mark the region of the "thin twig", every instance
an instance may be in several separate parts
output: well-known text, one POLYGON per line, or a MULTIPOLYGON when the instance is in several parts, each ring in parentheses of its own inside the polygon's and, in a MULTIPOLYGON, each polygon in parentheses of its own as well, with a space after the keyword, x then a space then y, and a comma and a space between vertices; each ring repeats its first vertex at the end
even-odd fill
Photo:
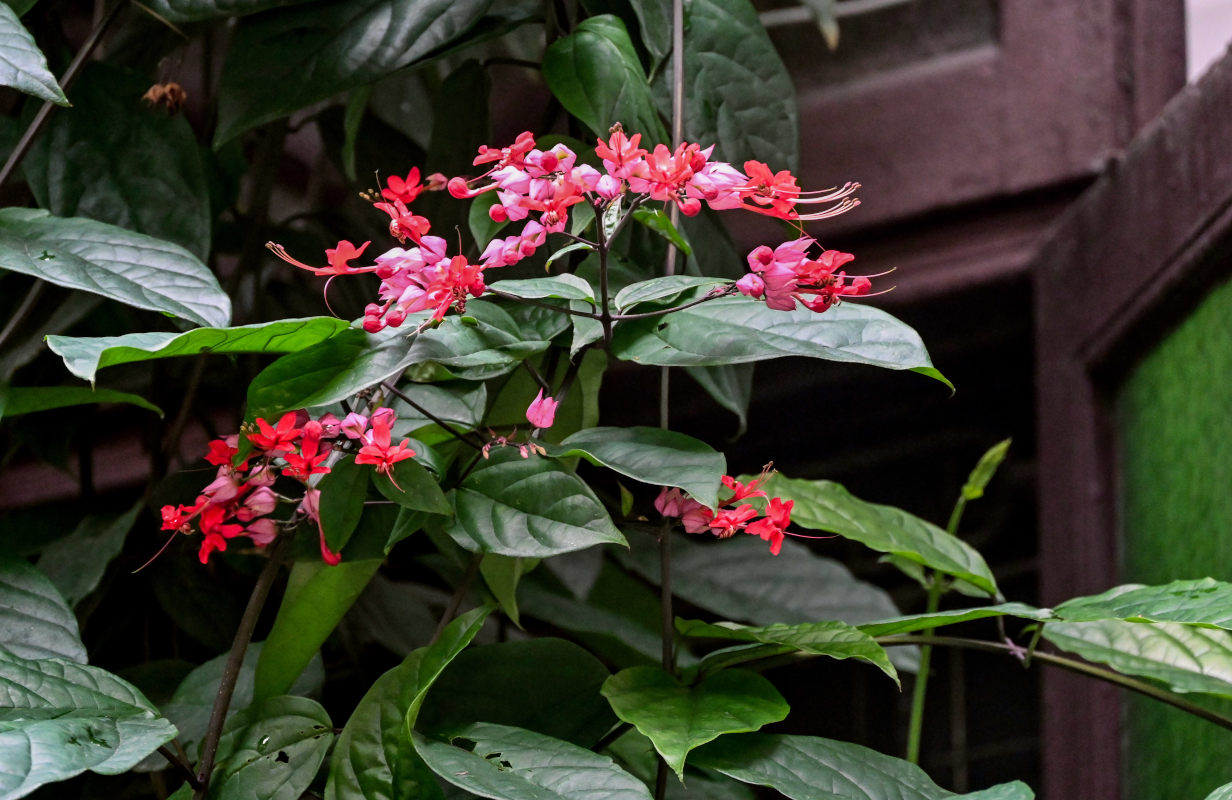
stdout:
POLYGON ((36 278, 33 284, 27 292, 21 303, 11 316, 0 334, 0 349, 4 344, 30 313, 47 284, 42 280, 36 278))
POLYGON ((457 429, 442 419, 434 415, 407 395, 388 382, 382 382, 381 386, 394 395, 405 402, 426 418, 439 426, 456 439, 477 450, 482 451, 482 444, 478 444, 465 433, 457 429))
POLYGON ((164 745, 157 747, 157 752, 161 754, 184 778, 194 790, 200 785, 197 776, 192 770, 190 765, 177 754, 164 745))
POLYGON ((200 749, 201 757, 197 774, 198 785, 193 794, 193 800, 201 800, 205 797, 214 763, 222 730, 240 672, 243 660, 259 617, 280 569, 282 553, 291 536, 282 534, 275 540, 267 561, 258 578, 236 632, 222 675, 217 695, 211 713, 207 730, 200 749))
POLYGON ((531 362, 527 359, 523 359, 522 365, 541 389, 546 392, 551 392, 550 385, 544 378, 531 362))
POLYGON ((613 744, 633 727, 631 723, 621 722, 601 738, 591 749, 595 752, 601 752, 605 749, 613 744))
POLYGON ((448 605, 444 611, 430 641, 429 646, 437 642, 447 626, 456 616, 463 600, 478 572, 483 557, 483 553, 474 553, 448 605))

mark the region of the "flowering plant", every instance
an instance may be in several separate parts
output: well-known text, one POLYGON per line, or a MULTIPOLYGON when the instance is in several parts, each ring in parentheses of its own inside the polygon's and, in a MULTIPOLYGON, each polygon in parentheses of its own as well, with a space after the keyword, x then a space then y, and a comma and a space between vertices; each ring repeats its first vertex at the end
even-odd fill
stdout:
MULTIPOLYGON (((858 183, 805 192, 792 172, 795 132, 773 130, 795 115, 785 74, 746 0, 678 5, 674 44, 663 40, 652 3, 619 4, 641 32, 608 13, 575 20, 482 2, 378 3, 361 13, 349 4, 248 4, 225 60, 214 142, 218 154, 246 132, 259 141, 256 171, 288 134, 287 115, 350 90, 342 122, 341 171, 354 177, 366 127, 375 136, 388 124, 366 116, 374 81, 393 81, 412 64, 454 64, 438 91, 432 149, 441 173, 381 149, 390 177, 365 191, 352 226, 316 262, 302 227, 268 225, 271 183, 230 212, 246 243, 231 264, 211 253, 229 293, 195 254, 191 231, 171 245, 171 228, 134 231, 106 221, 14 208, 0 210, 6 249, 47 256, 2 261, 16 273, 182 319, 183 329, 101 336, 48 335, 47 344, 74 375, 94 383, 101 370, 196 355, 195 388, 214 353, 265 357, 245 385, 243 420, 205 421, 196 472, 151 478, 151 498, 115 521, 121 543, 145 505, 160 508, 163 549, 151 545, 152 516, 128 538, 186 586, 209 585, 204 612, 177 583, 162 603, 187 632, 201 617, 225 616, 227 575, 253 588, 217 658, 193 666, 153 703, 157 680, 137 670, 123 678, 88 661, 54 550, 0 562, 0 601, 33 621, 5 641, 0 658, 11 693, 0 738, 0 798, 86 773, 154 772, 156 796, 202 797, 752 797, 756 785, 792 798, 952 798, 917 766, 931 647, 945 645, 991 648, 1020 663, 1079 663, 1036 648, 1039 640, 1109 666, 1086 671, 1198 713, 1197 706, 1128 672, 1178 691, 1198 690, 1201 669, 1126 661, 1128 649, 1226 631, 1232 586, 1208 580, 1116 589, 1049 609, 1005 601, 984 558, 956 535, 965 504, 983 494, 1006 450, 991 449, 967 481, 947 528, 854 497, 835 483, 736 470, 706 441, 671 429, 668 369, 684 366, 718 402, 747 412, 749 364, 789 355, 915 372, 948 386, 913 329, 868 303, 883 275, 849 273, 854 255, 821 246, 805 226, 854 209, 858 183), (884 674, 887 687, 916 672, 906 760, 818 735, 762 732, 787 717, 790 704, 763 669, 806 659, 846 660, 884 674), (537 22, 548 30, 541 73, 563 115, 554 127, 586 136, 520 134, 453 153, 458 123, 486 82, 482 66, 448 54, 537 22), (888 594, 795 540, 840 537, 871 547, 929 592, 926 612, 903 617, 888 594), (659 419, 635 426, 599 425, 598 396, 606 371, 624 380, 650 368, 659 380, 659 419), (317 308, 354 308, 354 323, 331 313, 231 325, 233 298, 249 318, 291 273, 313 282, 317 308), (746 212, 784 225, 786 237, 737 254, 716 219, 724 212, 746 212), (319 656, 360 639, 400 659, 378 675, 319 656), (732 97, 726 78, 686 76, 710 52, 761 76, 732 97), (935 627, 994 618, 1000 637, 985 642, 933 635, 935 627), (714 115, 721 102, 756 111, 737 131, 714 115), (940 611, 947 590, 993 603, 940 611), (676 100, 671 136, 659 116, 655 91, 676 100), (371 36, 398 38, 402 46, 360 51, 371 36), (765 155, 745 133, 767 127, 765 155), (666 91, 646 73, 673 76, 666 91)), ((172 23, 225 15, 233 4, 160 0, 153 9, 172 23)), ((34 152, 30 188, 41 201, 73 150, 34 152)), ((69 393, 6 388, 10 414, 57 407, 69 393)), ((81 401, 154 405, 136 393, 90 389, 81 401)), ((970 795, 1011 800, 1034 796, 1017 780, 970 795)), ((178 108, 186 97, 163 86, 146 101, 178 108)), ((183 133, 181 118, 154 117, 143 123, 183 133)), ((168 454, 193 416, 185 401, 168 454)), ((97 67, 99 87, 126 80, 97 67)), ((0 18, 30 37, 3 5, 0 18)))

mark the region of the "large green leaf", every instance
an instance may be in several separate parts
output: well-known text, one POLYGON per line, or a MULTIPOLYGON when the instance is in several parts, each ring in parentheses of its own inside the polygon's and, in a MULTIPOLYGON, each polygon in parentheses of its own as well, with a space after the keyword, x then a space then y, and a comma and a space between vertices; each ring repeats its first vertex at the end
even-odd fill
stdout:
POLYGON ((481 556, 479 571, 486 586, 499 605, 501 611, 517 626, 521 627, 520 615, 517 599, 517 591, 523 575, 531 571, 540 563, 540 559, 532 559, 499 555, 494 553, 486 553, 481 556))
POLYGON ((306 0, 149 0, 148 7, 158 15, 172 22, 191 22, 211 20, 224 17, 245 15, 283 6, 298 4, 306 0))
POLYGON ((1022 603, 1013 602, 978 608, 935 612, 935 613, 904 616, 864 623, 856 627, 874 637, 905 634, 923 630, 928 630, 947 625, 994 617, 1009 616, 1036 621, 1046 621, 1054 617, 1049 609, 1037 609, 1022 603))
POLYGON ((1205 800, 1232 800, 1232 782, 1218 788, 1205 798, 1205 800))
POLYGON ((107 403, 127 403, 152 411, 162 416, 162 411, 144 398, 134 394, 112 390, 78 386, 26 387, 0 386, 0 417, 14 417, 37 412, 73 406, 107 403))
POLYGON ((600 661, 572 642, 551 637, 472 648, 458 657, 438 679, 423 706, 419 720, 420 729, 433 733, 447 732, 471 722, 486 722, 519 727, 585 747, 592 747, 617 721, 598 691, 610 674, 600 661))
POLYGON ((21 23, 16 13, 8 5, 0 4, 0 85, 12 87, 43 100, 68 107, 69 102, 48 67, 46 59, 31 35, 21 23))
POLYGON ((215 137, 216 146, 247 130, 354 87, 370 83, 419 61, 463 36, 487 11, 493 0, 356 0, 347 3, 313 2, 247 19, 240 23, 223 66, 220 89, 219 124, 215 137))
MULTIPOLYGON (((793 800, 959 800, 959 796, 939 787, 916 765, 855 744, 814 737, 758 734, 747 734, 723 738, 695 751, 691 763, 713 769, 742 782, 769 787, 793 800)), ((961 796, 969 800, 1032 800, 1034 794, 1025 784, 1014 782, 961 796)))
POLYGON ((79 217, 59 218, 41 210, 21 208, 0 208, 0 268, 27 274, 60 286, 89 292, 139 308, 162 312, 206 326, 226 326, 230 317, 230 300, 207 267, 181 246, 105 223, 79 217))
POLYGON ((119 336, 93 337, 47 336, 47 346, 62 357, 68 370, 78 377, 93 383, 98 370, 111 366, 153 359, 209 353, 284 353, 298 351, 323 341, 349 327, 347 322, 330 317, 313 317, 225 328, 204 327, 182 333, 166 332, 132 333, 119 336))
POLYGON ((450 783, 474 795, 495 800, 650 800, 651 796, 645 784, 619 767, 609 758, 565 741, 524 729, 488 723, 475 723, 450 730, 450 742, 437 741, 415 734, 415 745, 419 754, 435 773, 450 783))
POLYGON ((754 364, 731 365, 700 367, 684 367, 685 372, 701 386, 719 405, 735 414, 738 419, 738 427, 735 436, 742 436, 747 428, 749 404, 752 396, 754 364))
POLYGON ((86 516, 68 536, 57 540, 44 549, 38 562, 38 569, 53 582, 69 606, 74 606, 97 587, 112 559, 119 553, 143 506, 139 503, 125 513, 118 515, 93 514, 86 516))
POLYGON ((480 630, 489 612, 489 608, 479 608, 462 615, 448 625, 434 644, 414 651, 399 665, 378 678, 361 700, 339 736, 331 758, 325 800, 392 800, 411 797, 432 800, 442 796, 437 783, 411 746, 410 735, 427 691, 448 665, 470 642, 480 630))
POLYGON ((841 485, 833 482, 792 479, 776 474, 768 490, 773 494, 795 502, 791 513, 792 523, 806 528, 834 533, 859 542, 876 551, 900 556, 945 574, 965 580, 993 596, 997 594, 996 582, 984 559, 975 549, 936 526, 893 506, 870 503, 854 497, 841 485))
POLYGON ((787 356, 802 356, 919 372, 951 385, 933 366, 918 333, 882 310, 856 303, 844 303, 819 314, 802 307, 790 312, 769 309, 765 304, 743 296, 726 296, 666 316, 627 321, 615 326, 613 352, 619 358, 649 365, 672 366, 705 366, 746 363, 787 356))
POLYGON ((413 458, 401 461, 394 466, 392 478, 384 475, 373 473, 372 480, 381 494, 388 499, 407 509, 447 515, 451 513, 452 509, 437 481, 428 470, 413 458))
POLYGON ((1106 664, 1119 672, 1159 680, 1176 692, 1192 692, 1232 697, 1232 635, 1223 630, 1196 627, 1179 623, 1138 623, 1119 620, 1052 623, 1044 625, 1043 637, 1061 649, 1078 654, 1086 660, 1106 664))
POLYGON ((351 537, 363 514, 368 491, 370 468, 356 464, 354 456, 346 456, 334 463, 330 472, 323 476, 317 486, 321 493, 319 500, 319 525, 328 546, 335 551, 340 551, 351 537))
POLYGON ((653 302, 665 303, 678 299, 685 291, 701 289, 710 289, 730 283, 718 278, 691 276, 693 275, 674 275, 654 278, 633 283, 623 288, 615 295, 614 302, 616 306, 622 313, 630 311, 639 304, 653 302))
POLYGON ((516 451, 500 449, 492 452, 490 459, 468 476, 452 494, 455 517, 446 530, 459 545, 473 552, 493 552, 503 555, 541 558, 606 543, 626 544, 601 503, 583 481, 551 460, 537 457, 521 458, 516 451))
POLYGON ((1198 580, 1182 580, 1159 586, 1132 584, 1116 587, 1098 595, 1071 599, 1060 604, 1054 610, 1057 616, 1068 621, 1092 621, 1106 619, 1120 619, 1135 622, 1174 622, 1232 630, 1232 583, 1217 581, 1210 577, 1198 580))
POLYGON ((504 280, 488 285, 491 290, 498 291, 518 297, 531 299, 548 298, 586 301, 592 305, 596 304, 594 290, 586 280, 571 274, 562 274, 548 277, 513 280, 504 280))
POLYGON ((640 427, 597 427, 585 429, 566 438, 558 445, 547 447, 548 454, 557 458, 580 456, 594 464, 606 467, 635 480, 655 486, 670 486, 679 487, 710 508, 717 507, 717 493, 726 468, 725 457, 703 442, 687 435, 663 429, 640 427))
POLYGON ((658 667, 632 667, 614 675, 604 683, 603 692, 618 717, 634 726, 653 743, 658 752, 682 780, 685 758, 691 750, 724 734, 754 731, 786 717, 790 707, 770 682, 756 673, 740 670, 728 670, 706 677, 697 685, 685 686, 658 667))
POLYGON ((25 660, 0 646, 0 685, 4 686, 5 701, 0 708, 0 797, 7 799, 22 797, 45 783, 66 779, 87 770, 106 775, 121 773, 176 736, 176 730, 134 686, 103 670, 59 659, 25 660))
POLYGON ((326 405, 345 399, 363 389, 398 375, 412 365, 439 364, 464 378, 485 379, 509 371, 526 358, 548 348, 551 338, 568 328, 568 319, 549 310, 524 307, 507 310, 495 304, 479 300, 468 303, 466 316, 449 316, 437 327, 424 331, 409 342, 407 338, 426 315, 409 316, 403 327, 369 334, 356 329, 346 330, 328 340, 277 360, 258 375, 248 389, 248 415, 273 416, 288 410, 326 405))
POLYGON ((219 743, 216 767, 211 777, 210 797, 220 800, 298 800, 313 780, 334 739, 332 723, 327 713, 316 701, 304 697, 282 696, 259 702, 235 715, 229 722, 219 743))
POLYGON ((378 559, 349 560, 330 566, 319 560, 297 562, 293 565, 277 616, 257 662, 254 683, 254 700, 259 701, 285 694, 298 678, 346 612, 359 596, 382 562, 378 559))
POLYGON ((140 100, 150 84, 149 77, 96 62, 87 66, 74 88, 74 108, 53 116, 23 163, 23 171, 40 206, 61 217, 82 216, 177 243, 204 261, 210 250, 212 214, 206 172, 194 131, 184 116, 149 107, 140 100))
POLYGON ((576 26, 571 34, 553 42, 544 55, 543 74, 549 88, 565 108, 606 141, 609 128, 616 122, 622 123, 627 133, 643 133, 642 146, 666 141, 666 134, 658 117, 650 88, 624 24, 615 16, 601 15, 586 19, 576 26))
POLYGON ((59 657, 84 664, 87 660, 86 652, 80 638, 76 617, 49 579, 23 559, 0 553, 0 628, 3 632, 3 640, 0 644, 15 656, 28 659, 59 657))
MULTIPOLYGON (((228 656, 224 653, 192 670, 181 682, 168 702, 162 705, 163 714, 179 730, 178 739, 190 757, 195 756, 197 744, 204 738, 228 656)), ((252 703, 256 665, 264 648, 264 642, 253 642, 249 647, 243 659, 226 718, 229 720, 252 703)), ((324 669, 320 656, 316 655, 291 688, 292 694, 307 694, 319 692, 324 680, 324 669)), ((147 759, 138 766, 138 771, 150 771, 165 768, 165 759, 157 755, 147 759)))
MULTIPOLYGON (((401 392, 434 417, 464 431, 469 431, 479 427, 488 405, 488 395, 486 384, 467 381, 446 381, 432 384, 401 384, 401 392)), ((416 439, 432 444, 452 440, 452 435, 440 427, 426 415, 397 396, 388 398, 388 403, 397 413, 397 429, 414 432, 416 439)))
MULTIPOLYGON (((672 535, 673 593, 684 600, 723 616, 760 625, 805 623, 833 619, 855 624, 895 616, 899 613, 889 595, 879 588, 857 579, 838 561, 814 555, 807 547, 787 540, 778 558, 768 554, 766 544, 756 537, 742 536, 723 541, 711 541, 712 537, 694 539, 684 535, 672 535)), ((660 579, 657 543, 652 536, 628 534, 632 551, 618 554, 623 562, 656 584, 660 579)))
MULTIPOLYGON (((798 168, 798 117, 794 89, 788 73, 749 0, 692 0, 685 9, 685 137, 704 146, 717 145, 715 157, 740 167, 749 158, 770 163, 773 170, 798 168)), ((662 105, 670 106, 671 60, 667 61, 655 86, 662 105)))
POLYGON ((795 651, 839 659, 853 658, 867 662, 879 668, 899 684, 898 675, 885 650, 875 642, 870 635, 851 625, 837 621, 825 621, 792 625, 779 624, 755 627, 726 623, 713 624, 695 620, 677 620, 677 628, 683 636, 717 638, 783 646, 787 652, 795 651))

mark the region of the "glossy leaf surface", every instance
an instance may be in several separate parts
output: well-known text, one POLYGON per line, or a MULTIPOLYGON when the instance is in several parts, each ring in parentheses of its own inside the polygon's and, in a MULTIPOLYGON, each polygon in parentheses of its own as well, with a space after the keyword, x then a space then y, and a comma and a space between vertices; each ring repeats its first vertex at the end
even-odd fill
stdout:
POLYGON ((607 139, 609 127, 620 121, 628 134, 643 133, 642 146, 665 141, 666 135, 659 120, 649 85, 623 22, 611 15, 599 15, 584 20, 576 26, 571 34, 553 42, 544 55, 543 74, 549 88, 565 108, 584 123, 597 136, 607 139))
POLYGON ((770 682, 756 673, 739 670, 729 670, 708 676, 694 686, 683 686, 659 667, 632 667, 614 675, 604 683, 603 692, 618 717, 634 726, 653 743, 658 752, 682 780, 685 758, 691 750, 724 734, 752 731, 785 718, 790 707, 770 682))
POLYGON ((24 560, 0 554, 0 628, 4 633, 1 645, 16 657, 27 659, 62 658, 84 664, 87 660, 84 646, 81 641, 76 617, 50 580, 37 569, 24 560))
POLYGON ((524 298, 546 298, 582 300, 595 306, 596 302, 593 289, 587 281, 572 274, 564 274, 540 278, 498 281, 488 286, 492 290, 524 298))
POLYGON ((237 714, 230 720, 219 743, 217 763, 211 779, 210 796, 223 800, 298 800, 314 778, 334 738, 332 723, 327 713, 316 701, 304 697, 280 696, 259 702, 237 714))
POLYGON ((608 757, 558 739, 520 728, 480 722, 451 730, 450 743, 435 740, 416 734, 415 745, 419 754, 438 776, 473 795, 500 800, 648 800, 651 796, 645 784, 619 767, 608 757))
POLYGON ((49 578, 69 606, 74 606, 98 586, 110 562, 120 551, 143 506, 139 504, 122 514, 116 515, 91 514, 85 517, 69 535, 50 544, 43 551, 38 562, 38 570, 49 578))
POLYGON ((0 85, 8 86, 41 99, 65 106, 70 104, 48 66, 47 60, 31 35, 22 24, 14 10, 7 5, 0 3, 0 85))
POLYGON ((154 359, 210 353, 220 354, 241 353, 284 353, 298 351, 327 339, 349 326, 345 321, 327 317, 313 317, 225 328, 203 327, 181 333, 167 332, 132 333, 119 336, 93 337, 47 336, 48 347, 63 359, 68 370, 79 378, 93 382, 98 370, 111 366, 154 359))
POLYGON ((1054 617, 1049 609, 1039 609, 1020 603, 1013 602, 991 606, 969 609, 942 611, 930 614, 911 615, 864 623, 857 626, 861 630, 873 636, 900 635, 980 619, 1010 616, 1033 621, 1046 621, 1054 617))
POLYGON ((135 405, 163 416, 162 410, 139 395, 112 390, 78 386, 48 387, 0 387, 0 417, 16 417, 26 414, 66 407, 104 403, 122 403, 135 405))
POLYGON ((665 317, 629 321, 616 326, 613 351, 617 357, 649 365, 670 366, 702 366, 747 363, 787 356, 801 356, 901 370, 913 370, 950 384, 932 365, 921 339, 913 329, 881 310, 847 302, 820 314, 801 307, 791 312, 769 309, 764 304, 741 295, 719 298, 665 317))
POLYGON ((89 292, 139 308, 167 313, 204 326, 225 326, 230 318, 230 301, 209 269, 192 254, 180 246, 105 223, 79 217, 59 218, 41 210, 21 208, 0 208, 0 268, 37 277, 62 287, 89 292))
POLYGON ((581 549, 603 543, 624 544, 624 539, 593 492, 575 475, 548 459, 532 457, 523 460, 515 451, 495 450, 488 461, 466 478, 453 494, 455 517, 446 530, 459 545, 473 552, 540 558, 581 549))
POLYGON ((87 770, 110 776, 126 771, 158 747, 176 737, 176 730, 134 686, 103 670, 57 658, 27 660, 0 646, 0 685, 4 685, 5 700, 0 717, 0 798, 18 798, 46 783, 66 779, 87 770))
MULTIPOLYGON (((960 796, 937 786, 918 766, 855 744, 814 737, 754 734, 721 738, 694 753, 692 763, 710 768, 743 782, 770 787, 792 800, 958 800, 960 796)), ((961 796, 967 800, 1032 800, 1034 794, 1025 784, 1014 782, 961 796)))
POLYGON ((664 429, 639 427, 594 427, 585 429, 566 438, 558 445, 548 448, 548 453, 555 458, 579 456, 594 464, 606 467, 635 480, 655 486, 672 486, 681 488, 705 505, 714 509, 722 475, 726 472, 725 456, 699 440, 687 435, 664 429))
POLYGON ((965 580, 995 597, 997 590, 995 580, 983 557, 973 548, 940 528, 895 507, 867 502, 853 496, 842 485, 828 481, 812 481, 775 475, 769 488, 770 493, 794 501, 791 517, 793 523, 802 527, 833 533, 859 542, 876 551, 900 556, 945 574, 965 580))
POLYGON ((1057 616, 1068 621, 1091 621, 1105 619, 1120 619, 1139 622, 1174 622, 1232 630, 1232 583, 1217 581, 1210 577, 1197 580, 1183 580, 1157 586, 1130 584, 1116 587, 1098 595, 1071 599, 1059 604, 1054 610, 1057 616))

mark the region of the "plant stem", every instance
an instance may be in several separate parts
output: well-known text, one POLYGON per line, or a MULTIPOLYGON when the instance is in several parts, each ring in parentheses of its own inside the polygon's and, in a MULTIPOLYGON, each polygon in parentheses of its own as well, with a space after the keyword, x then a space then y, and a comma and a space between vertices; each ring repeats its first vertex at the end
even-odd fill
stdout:
MULTIPOLYGON (((617 314, 610 317, 614 321, 621 321, 661 316, 693 307, 712 300, 731 295, 734 290, 726 287, 722 293, 709 294, 696 300, 674 307, 648 312, 641 312, 629 314, 617 314)), ((734 283, 729 286, 734 288, 734 283)))
POLYGON ((478 573, 483 555, 482 553, 475 553, 468 564, 466 570, 440 620, 429 643, 429 646, 437 642, 447 626, 455 617, 465 596, 478 573))
POLYGON ((36 278, 18 307, 9 319, 2 331, 0 331, 0 350, 4 344, 30 313, 46 286, 44 281, 36 278))
POLYGON ((382 387, 405 402, 426 418, 439 426, 459 441, 478 451, 482 451, 482 444, 478 444, 465 433, 455 428, 448 423, 433 414, 412 399, 389 382, 382 382, 382 387))
MULTIPOLYGON (((914 684, 909 722, 906 758, 911 764, 918 764, 927 685, 929 680, 932 648, 926 644, 921 647, 919 669, 914 684)), ((931 614, 938 610, 940 601, 942 581, 940 575, 933 573, 931 580, 926 609, 926 613, 931 614)))
MULTIPOLYGON (((104 14, 81 47, 59 81, 61 88, 66 92, 78 76, 93 51, 100 41, 106 30, 126 4, 123 0, 116 0, 110 9, 104 14)), ((46 122, 55 106, 54 102, 46 101, 36 114, 0 170, 0 186, 4 185, 24 158, 46 122)))
MULTIPOLYGON (((1072 672, 1101 680, 1152 698, 1232 731, 1232 719, 1193 703, 1169 691, 1121 674, 1077 660, 1047 653, 1035 652, 1031 659, 1072 672)), ((1019 648, 1008 644, 956 637, 897 635, 875 637, 876 642, 882 646, 925 645, 945 646, 1007 654, 1019 658, 1019 648)))
POLYGON ((198 786, 194 789, 193 800, 201 800, 205 797, 225 719, 245 655, 259 617, 281 566, 281 555, 291 536, 282 534, 276 539, 265 564, 258 578, 238 627, 223 671, 219 688, 211 713, 207 730, 201 746, 201 757, 197 773, 198 786))
POLYGON ((192 770, 190 765, 177 754, 164 745, 158 747, 157 751, 179 772, 180 772, 188 784, 194 789, 198 788, 199 784, 198 778, 192 770))
POLYGON ((671 552, 671 522, 665 518, 661 527, 659 538, 659 547, 661 566, 661 615, 662 667, 665 671, 674 675, 676 671, 674 641, 675 637, 672 595, 671 552))

